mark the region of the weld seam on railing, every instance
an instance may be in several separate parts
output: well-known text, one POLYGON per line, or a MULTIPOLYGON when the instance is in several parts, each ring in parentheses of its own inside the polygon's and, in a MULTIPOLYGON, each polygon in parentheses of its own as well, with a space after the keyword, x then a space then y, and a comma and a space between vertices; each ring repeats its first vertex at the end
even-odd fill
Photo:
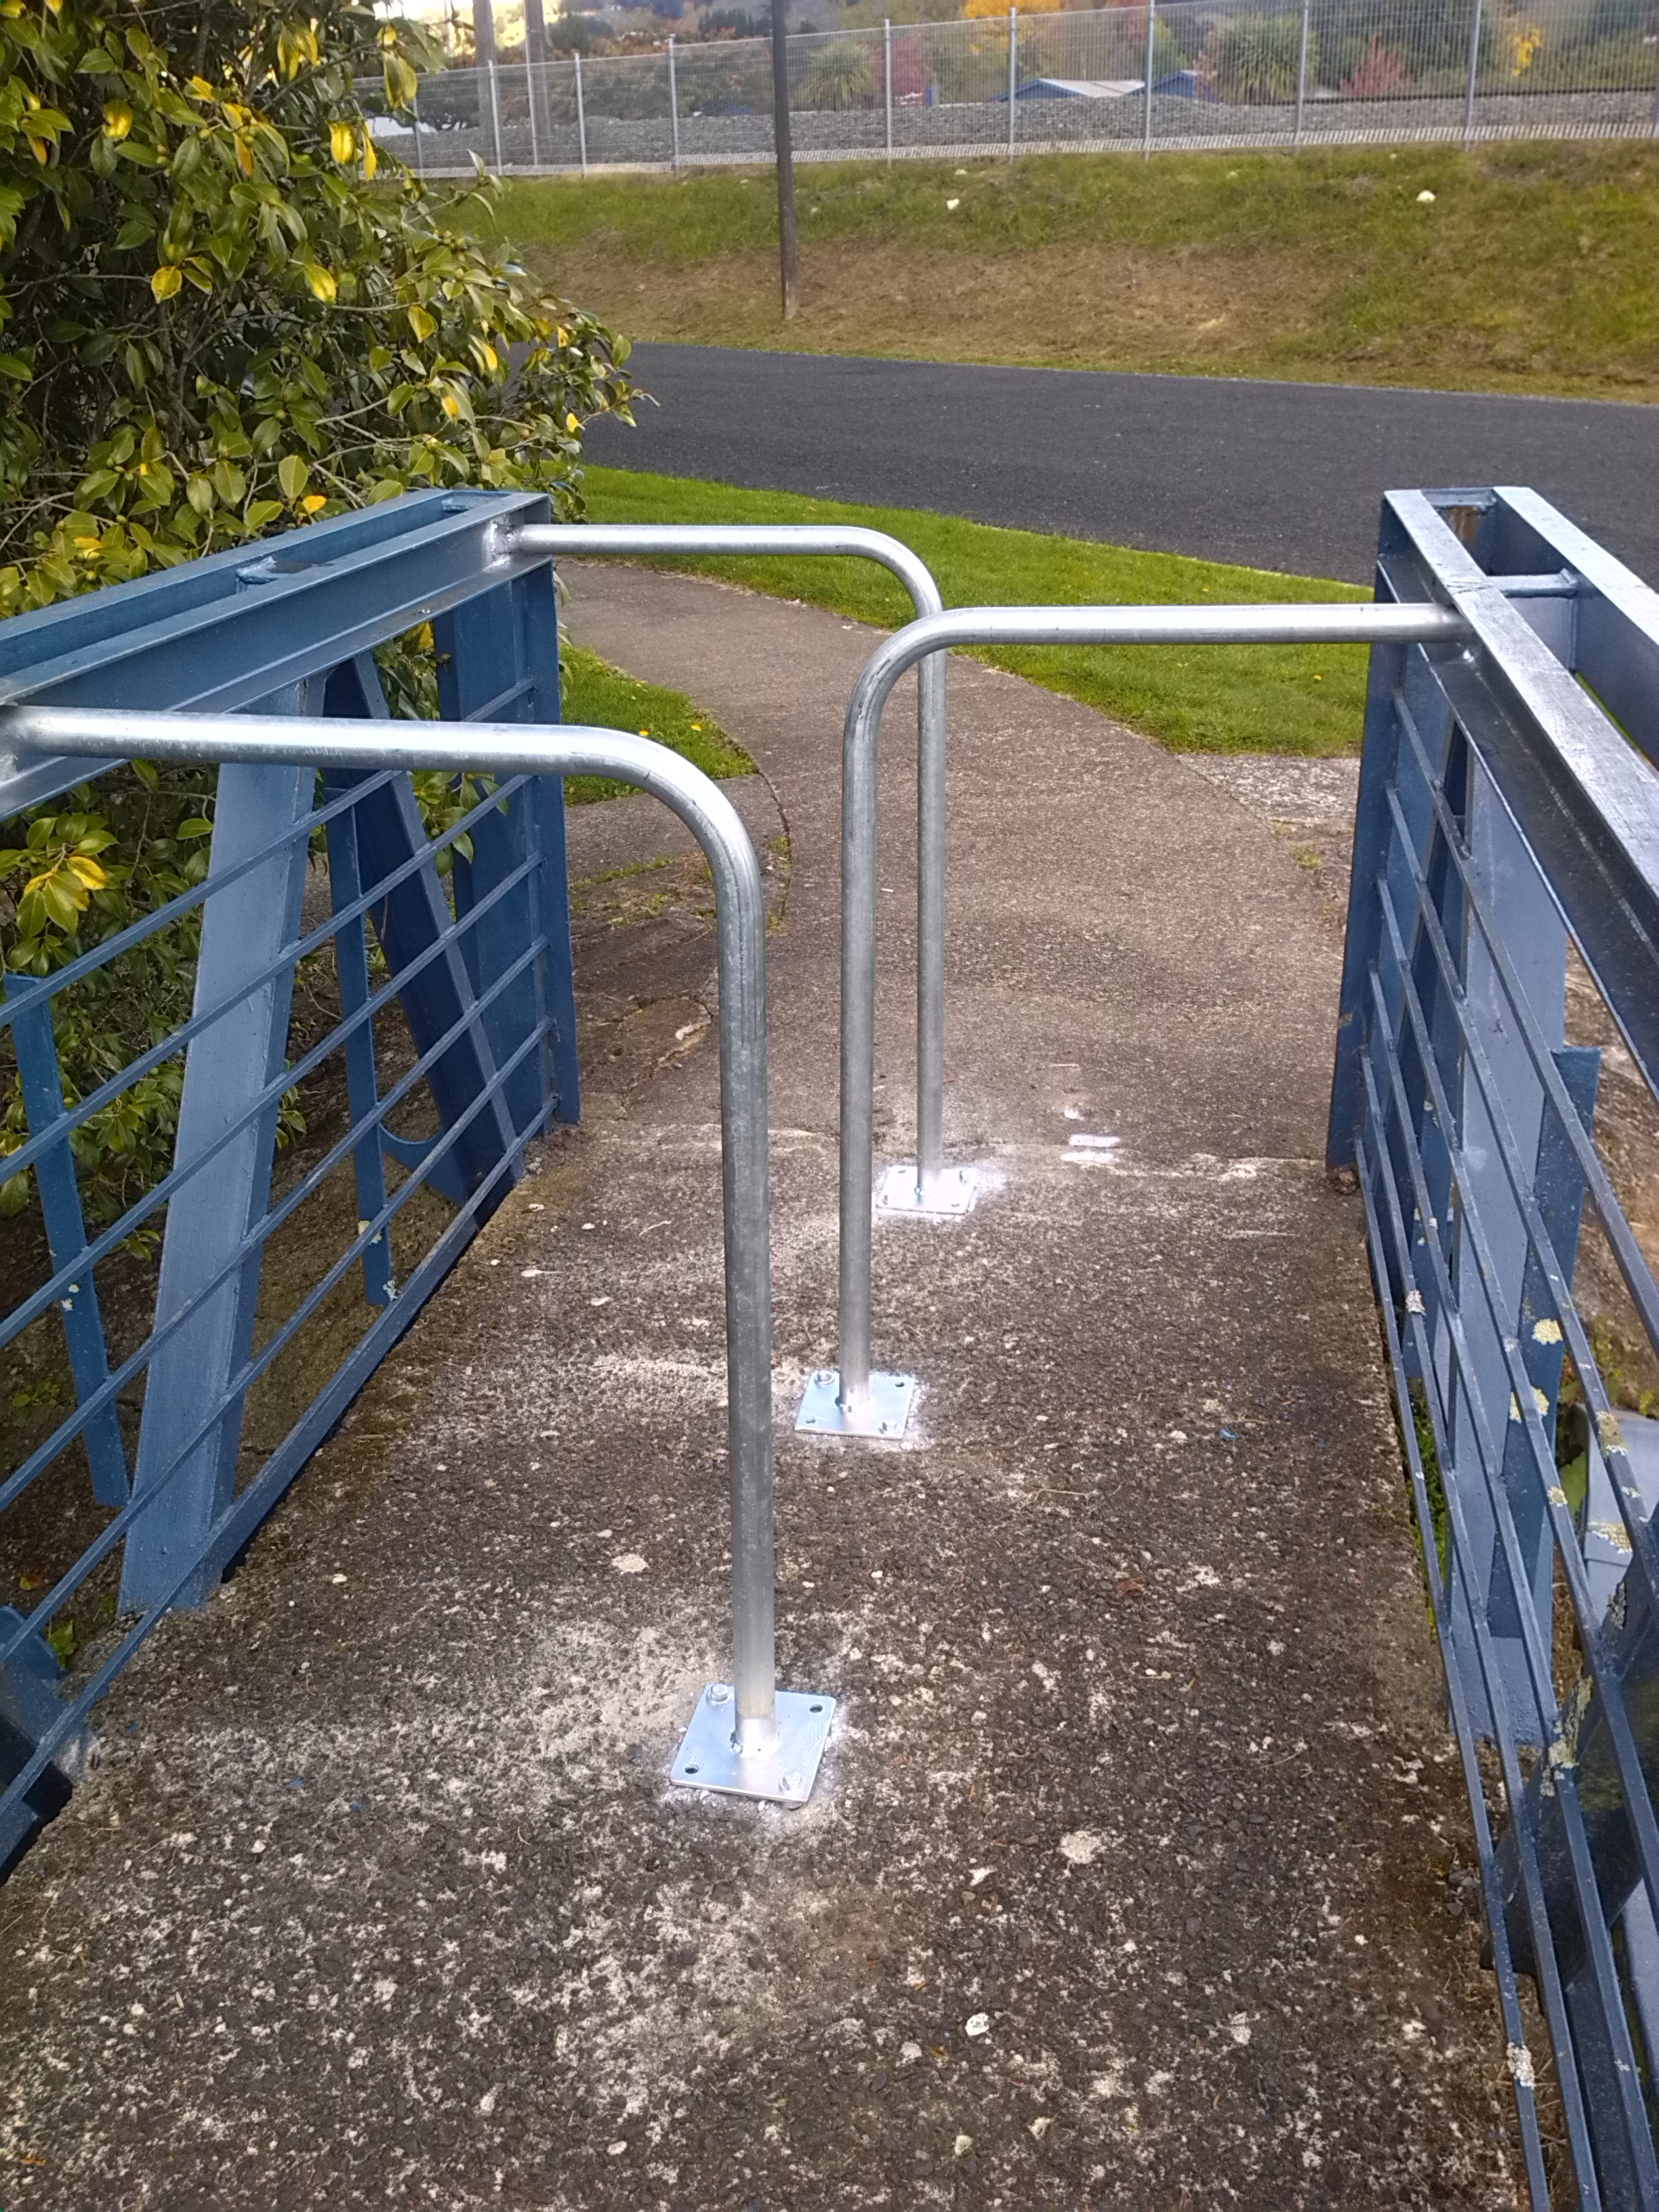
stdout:
MULTIPOLYGON (((1571 1595, 1586 1664, 1602 1692, 1603 1703, 1644 1875, 1656 1907, 1659 1909, 1659 1833, 1616 1672, 1608 1656, 1568 1507, 1551 1497, 1558 1484, 1553 1457, 1520 1354, 1498 1303, 1496 1272, 1486 1231, 1472 1197, 1463 1146, 1450 1134, 1451 1110, 1431 1054, 1427 1023, 1406 965, 1403 942, 1389 896, 1378 879, 1385 919, 1402 981, 1402 995, 1432 1091, 1455 1187, 1463 1199, 1462 1218, 1474 1249, 1478 1278, 1514 1400, 1511 1423, 1518 1414, 1528 1447, 1528 1458, 1571 1595)), ((1527 1632, 1529 1672, 1549 1685, 1550 1711, 1547 1737, 1559 1734, 1559 1700, 1554 1696, 1552 1643, 1537 1613, 1501 1474, 1504 1456, 1490 1440, 1501 1472, 1487 1480, 1498 1532, 1516 1592, 1517 1613, 1527 1632)), ((1395 1103, 1403 1114, 1404 1081, 1398 1075, 1399 1034, 1389 1022, 1386 1033, 1395 1103)), ((1421 1147, 1407 1119, 1401 1138, 1413 1163, 1422 1165, 1421 1147)), ((1369 971, 1380 1019, 1387 1004, 1375 967, 1369 971)), ((1467 1395, 1474 1398, 1460 1347, 1459 1364, 1467 1395)), ((1506 1140, 1504 1129, 1496 1128, 1500 1150, 1506 1140)), ((1474 1042, 1465 1031, 1466 1049, 1474 1042)))
MULTIPOLYGON (((1452 1595, 1438 1572, 1437 1539, 1433 1526, 1386 1269, 1387 1249, 1370 1185, 1384 1170, 1371 1164, 1366 1130, 1362 1127, 1358 1140, 1358 1165, 1377 1293, 1388 1334, 1399 1416, 1415 1485, 1423 1487, 1418 1515, 1425 1560, 1433 1559, 1431 1588, 1440 1591, 1442 1604, 1436 1616, 1437 1632, 1475 1831, 1486 1908, 1492 1940, 1507 2039, 1522 2048, 1528 2044, 1509 1930, 1508 1901, 1503 1893, 1462 1677, 1451 1644, 1449 1626, 1452 1595)), ((1588 2151, 1588 2129, 1575 2057, 1569 2040, 1561 2084, 1565 2121, 1573 2149, 1588 2151)), ((1522 1878, 1535 1949, 1547 1948, 1551 1933, 1541 1885, 1541 1870, 1523 1850, 1522 1878)), ((1528 2182, 1536 2181, 1532 2148, 1537 2135, 1535 2089, 1514 2073, 1511 2080, 1528 2154, 1528 2182)), ((1391 1176, 1387 1194, 1401 1273, 1408 1282, 1416 1282, 1391 1176)), ((1557 1986, 1553 2006, 1547 1990, 1543 2002, 1553 2036, 1565 2021, 1557 1986)), ((1429 1356, 1424 1323, 1407 1308, 1419 1362, 1429 1356)), ((1452 1567, 1467 1603, 1471 1601, 1468 1579, 1454 1545, 1452 1567)), ((1547 2203, 1547 2189, 1535 2201, 1547 2203)), ((1482 1662, 1483 1680, 1491 1670, 1482 1662)))
MULTIPOLYGON (((1651 1599, 1659 1606, 1659 1553, 1647 1520, 1631 1512, 1626 1490, 1607 1462, 1608 1448, 1599 1431, 1603 1417, 1615 1424, 1617 1416, 1601 1383, 1595 1355, 1529 1184, 1484 1045, 1468 1018, 1467 999, 1414 854, 1406 855, 1415 890, 1419 918, 1449 994, 1462 1040, 1487 1112, 1504 1172, 1577 1366, 1580 1367, 1596 1430, 1589 1448, 1613 1490, 1651 1599)), ((1449 1153, 1456 1121, 1429 1038, 1427 1015, 1410 975, 1403 934, 1384 871, 1376 880, 1379 904, 1403 987, 1402 1001, 1408 1006, 1449 1153)), ((1391 792, 1397 827, 1403 829, 1403 813, 1391 792)), ((1530 1384, 1520 1395, 1524 1413, 1530 1401, 1530 1384)), ((1494 1310, 1493 1319, 1502 1341, 1508 1337, 1494 1310)), ((1659 1836, 1655 1832, 1656 1866, 1659 1868, 1659 1836)), ((1459 1173, 1460 1188, 1468 1190, 1468 1178, 1459 1173)), ((1583 1129, 1576 1111, 1573 1124, 1583 1129)))
MULTIPOLYGON (((1617 1976, 1572 1767, 1565 1765, 1553 1770, 1573 1877, 1574 1895, 1601 2003, 1619 2012, 1608 2023, 1617 2059, 1629 2069, 1620 2081, 1633 2084, 1639 2079, 1618 1990, 1617 1976)), ((1545 1662, 1545 1692, 1540 1693, 1533 1643, 1539 1627, 1527 1578, 1517 1571, 1518 1546, 1499 1472, 1494 1473, 1481 1442, 1484 1422, 1477 1421, 1475 1456, 1510 1573, 1518 1617, 1533 1632, 1522 1638, 1547 1743, 1559 1737, 1559 1711, 1547 1657, 1545 1662)), ((1438 1239, 1425 1237, 1442 1313, 1472 1409, 1484 1414, 1478 1394, 1468 1386, 1473 1368, 1438 1239)), ((1418 1206, 1426 1223, 1430 1212, 1420 1154, 1410 1133, 1409 1102, 1405 1097, 1396 1051, 1387 1053, 1390 1093, 1402 1125, 1402 1142, 1418 1206)), ((1467 1559, 1469 1550, 1455 1480, 1445 1484, 1449 1514, 1454 1517, 1455 1538, 1467 1559)), ((1632 2146, 1638 2168, 1655 2160, 1650 2140, 1644 2157, 1632 2135, 1632 2146)), ((1493 1698, 1494 1713, 1506 1715, 1507 1698, 1493 1698)), ((1484 1597, 1478 1613, 1471 1603, 1472 1620, 1485 1622, 1484 1597)), ((1374 968, 1370 971, 1374 992, 1380 999, 1380 983, 1374 968)), ((1634 2124, 1628 2108, 1624 2112, 1627 2133, 1634 2124)), ((1384 1019, 1383 1034, 1392 1041, 1392 1029, 1384 1019)), ((1433 1387, 1441 1395, 1437 1374, 1433 1387)))
POLYGON ((1524 994, 1506 948, 1487 908, 1484 893, 1464 855, 1456 826, 1411 716, 1401 714, 1445 842, 1446 853, 1467 895, 1540 1081, 1559 1118, 1643 1324, 1654 1341, 1659 1344, 1659 1285, 1631 1234, 1602 1164, 1568 1096, 1551 1051, 1524 994))
MULTIPOLYGON (((170 1611, 201 1568, 201 1558, 194 1558, 169 1589, 142 1615, 51 1729, 40 1738, 29 1760, 0 1794, 0 1813, 20 1803, 60 1747, 82 1725, 110 1683, 170 1611)), ((469 1198, 420 1262, 398 1303, 378 1316, 355 1351, 359 1350, 379 1331, 407 1326, 404 1313, 417 1310, 429 1290, 418 1287, 421 1280, 453 1241, 469 1242, 477 1227, 471 1218, 511 1161, 510 1154, 469 1198)), ((202 1550, 207 1558, 233 1551, 244 1532, 243 1528, 255 1504, 276 1486, 283 1446, 269 1465, 232 1499, 202 1550)), ((540 1133, 552 1109, 550 1101, 526 1129, 516 1153, 540 1133)), ((20 1640, 15 1635, 0 1654, 0 1666, 18 1646, 20 1640)), ((187 1455, 182 1453, 166 1479, 169 1480, 187 1455)), ((404 1192, 422 1186, 412 1177, 404 1192)), ((283 1487, 299 1471, 285 1474, 283 1487)), ((333 1287, 342 1277, 337 1274, 325 1290, 333 1287)), ((154 1494, 159 1495, 164 1485, 157 1484, 154 1494)), ((347 1261, 347 1271, 359 1255, 347 1261)), ((514 1054, 514 1066, 523 1055, 514 1054)))
MULTIPOLYGON (((353 1125, 298 1186, 270 1208, 221 1268, 112 1373, 0 1487, 0 1511, 13 1503, 80 1433, 85 1424, 229 1278, 253 1250, 266 1242, 326 1177, 352 1154, 371 1118, 353 1125)), ((440 1058, 548 945, 544 938, 532 944, 405 1073, 378 1103, 372 1121, 376 1125, 411 1091, 436 1059, 440 1058)), ((449 1148, 447 1137, 441 1148, 436 1140, 410 1178, 417 1183, 428 1181, 428 1164, 449 1148)), ((480 1091, 477 1105, 486 1103, 504 1088, 507 1071, 497 1071, 480 1091)), ((52 1302, 39 1291, 32 1295, 30 1319, 39 1318, 52 1302)), ((123 1231, 119 1222, 104 1232, 99 1246, 106 1246, 123 1231)), ((82 1254, 60 1274, 65 1279, 88 1259, 82 1254)), ((477 1108, 471 1104, 457 1127, 466 1127, 477 1108)), ((544 1020, 538 1024, 536 1035, 545 1037, 551 1025, 544 1020)), ((185 1179, 198 1163, 174 1173, 185 1179)), ((516 1066, 523 1053, 520 1048, 508 1066, 516 1066)))
MULTIPOLYGON (((191 1044, 198 1036, 239 1008, 252 994, 309 957, 364 914, 420 863, 401 863, 397 878, 386 877, 319 928, 296 940, 242 984, 235 995, 189 1018, 167 1037, 138 1055, 122 1070, 15 1151, 0 1158, 0 1185, 29 1168, 67 1133, 80 1127, 143 1076, 191 1044)), ((419 973, 533 872, 538 861, 525 860, 463 916, 448 921, 432 944, 398 970, 396 984, 382 988, 379 1003, 397 994, 404 981, 419 973)), ((370 1009, 366 1006, 343 1018, 331 1037, 343 1037, 362 1025, 370 1009)), ((299 1079, 297 1070, 289 1070, 274 1094, 279 1097, 299 1079)), ((191 1163, 190 1172, 207 1161, 233 1131, 191 1163)), ((256 1111, 270 1102, 269 1087, 256 1111)), ((457 825, 457 834, 465 834, 465 823, 457 825)))
MULTIPOLYGON (((242 1365, 161 1476, 129 1497, 69 1570, 0 1645, 0 1668, 51 1618, 127 1533, 142 1514, 162 1495, 196 1449, 237 1399, 244 1395, 274 1361, 340 1280, 357 1264, 364 1250, 426 1180, 423 1172, 412 1173, 368 1225, 359 1233, 270 1340, 242 1365)), ((447 1151, 492 1097, 492 1089, 484 1089, 434 1145, 432 1158, 447 1151)), ((541 1037, 532 1031, 502 1069, 499 1081, 503 1085, 541 1037)), ((507 1152, 472 1196, 475 1202, 511 1164, 520 1145, 507 1152)), ((201 1565, 198 1556, 181 1578, 173 1594, 183 1589, 201 1565)), ((148 1359, 151 1346, 132 1358, 148 1359)))
MULTIPOLYGON (((23 978, 31 990, 53 996, 132 950, 204 902, 208 895, 228 887, 289 847, 296 837, 308 835, 374 791, 386 787, 398 771, 389 770, 374 778, 372 783, 308 814, 255 852, 176 896, 45 978, 23 978)), ((6 1000, 0 998, 0 1027, 7 1024, 12 1009, 6 1000)))

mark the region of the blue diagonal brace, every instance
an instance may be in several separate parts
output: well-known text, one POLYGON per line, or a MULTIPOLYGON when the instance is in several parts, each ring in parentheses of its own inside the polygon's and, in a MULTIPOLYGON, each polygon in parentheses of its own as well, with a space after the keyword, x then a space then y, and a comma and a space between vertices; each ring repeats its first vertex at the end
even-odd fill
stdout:
MULTIPOLYGON (((222 767, 195 995, 195 1010, 225 1009, 188 1047, 174 1161, 182 1167, 209 1147, 279 1075, 285 1063, 294 975, 291 963, 250 993, 246 981, 298 942, 308 839, 299 825, 310 810, 316 779, 313 768, 237 765, 222 767), (293 831, 267 860, 216 894, 211 877, 280 839, 293 831)), ((179 1601, 204 1603, 221 1567, 204 1555, 215 1522, 233 1499, 245 1400, 228 1389, 252 1348, 263 1248, 258 1247, 164 1343, 148 1370, 134 1495, 160 1494, 135 1522, 124 1552, 121 1608, 138 1612, 161 1601, 192 1559, 199 1563, 179 1601), (181 1446, 216 1409, 216 1425, 180 1459, 181 1446)), ((279 1112, 274 1102, 185 1182, 168 1207, 155 1319, 161 1327, 242 1251, 267 1208, 279 1112)), ((304 686, 272 699, 276 712, 304 711, 304 686)))
MULTIPOLYGON (((19 984, 14 978, 5 990, 23 1103, 32 1133, 40 1134, 65 1115, 49 994, 39 985, 19 984)), ((72 1145, 67 1133, 38 1159, 34 1170, 54 1272, 75 1266, 88 1248, 72 1145)), ((109 1376, 106 1342, 92 1269, 88 1265, 59 1304, 76 1389, 84 1402, 109 1376)), ((83 1435, 94 1498, 102 1505, 120 1506, 128 1497, 128 1469, 116 1404, 107 1401, 88 1421, 83 1435)))

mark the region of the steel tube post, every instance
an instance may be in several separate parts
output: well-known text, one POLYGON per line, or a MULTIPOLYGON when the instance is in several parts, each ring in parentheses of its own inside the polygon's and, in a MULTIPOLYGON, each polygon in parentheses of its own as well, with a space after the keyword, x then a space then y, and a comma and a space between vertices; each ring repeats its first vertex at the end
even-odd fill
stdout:
POLYGON ((540 152, 536 116, 536 90, 534 65, 527 60, 526 64, 526 94, 530 132, 532 170, 540 171, 540 152))
POLYGON ((1145 63, 1143 144, 1143 158, 1149 158, 1152 140, 1152 84, 1155 27, 1155 0, 1148 0, 1145 63))
POLYGON ((581 60, 580 52, 573 54, 576 113, 578 128, 580 173, 585 179, 588 174, 588 165, 581 60))
POLYGON ((671 34, 667 43, 667 62, 672 169, 678 173, 680 166, 679 124, 678 101, 675 39, 671 34))
MULTIPOLYGON (((872 1368, 877 850, 878 736, 883 709, 907 669, 954 646, 973 644, 1243 644, 1462 642, 1470 634, 1463 617, 1441 605, 1324 604, 1212 606, 1150 606, 961 609, 917 621, 886 641, 867 662, 849 702, 843 735, 843 769, 839 1331, 836 1402, 843 1413, 842 1431, 872 1433, 866 1419, 877 1382, 872 1368)), ((937 860, 942 873, 944 846, 941 823, 937 860)))
MULTIPOLYGON (((917 1178, 913 1211, 945 1210, 949 1196, 944 1155, 945 817, 946 813, 946 659, 941 653, 924 659, 919 672, 918 761, 917 1178)), ((527 550, 580 556, 672 554, 703 556, 780 554, 869 558, 885 567, 906 586, 919 617, 942 611, 942 600, 929 569, 907 546, 881 532, 826 526, 531 525, 518 526, 513 542, 527 550)))
POLYGON ((491 118, 492 139, 495 158, 495 169, 498 174, 503 167, 502 142, 496 62, 492 58, 487 65, 487 77, 491 118))
POLYGON ((1299 150, 1303 142, 1310 36, 1311 0, 1303 0, 1301 21, 1294 138, 1295 148, 1299 150))
POLYGON ((1007 153, 1011 160, 1014 157, 1018 82, 1018 10, 1011 5, 1008 20, 1009 52, 1007 94, 1009 106, 1009 120, 1007 139, 1007 153))
MULTIPOLYGON (((651 793, 672 808, 697 839, 712 870, 717 910, 727 1354, 728 1446, 732 1489, 734 1727, 728 1724, 737 1778, 697 1775, 698 1784, 799 1802, 811 1788, 798 1727, 788 1749, 789 1771, 778 1774, 780 1699, 775 1675, 775 1559, 765 890, 754 848, 732 802, 704 774, 661 745, 622 732, 579 726, 361 720, 236 714, 195 714, 20 707, 0 713, 0 733, 21 747, 54 753, 210 763, 303 763, 336 770, 441 768, 479 775, 610 775, 651 793)), ((834 1700, 784 1692, 785 1705, 810 1704, 826 1735, 834 1700)), ((725 1706, 713 1685, 698 1708, 725 1706)))
POLYGON ((1482 0, 1474 0, 1473 14, 1465 110, 1463 143, 1467 149, 1473 135, 1479 64, 1480 43, 1482 27, 1482 0))
POLYGON ((891 20, 884 20, 884 81, 885 128, 885 154, 890 164, 893 157, 893 100, 891 20))

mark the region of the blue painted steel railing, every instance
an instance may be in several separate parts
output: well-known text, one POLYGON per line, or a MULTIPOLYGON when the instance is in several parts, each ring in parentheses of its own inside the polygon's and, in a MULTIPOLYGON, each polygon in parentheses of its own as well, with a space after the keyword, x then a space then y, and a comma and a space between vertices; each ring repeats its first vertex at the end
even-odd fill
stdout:
MULTIPOLYGON (((200 1603, 520 1172, 526 1144, 579 1109, 561 779, 506 777, 431 836, 408 774, 257 764, 220 769, 206 880, 46 977, 5 976, 0 1042, 27 1114, 27 1139, 0 1162, 0 1182, 31 1176, 46 1248, 32 1267, 15 1218, 3 1243, 12 1284, 0 1335, 13 1401, 68 1396, 73 1406, 0 1477, 0 1869, 75 1777, 92 1704, 171 1605, 200 1603), (56 1031, 87 981, 200 917, 191 1013, 84 1095, 65 1101, 56 1031), (150 1073, 183 1064, 172 1170, 90 1232, 76 1162, 76 1137, 150 1073), (323 1121, 273 1182, 283 1098, 322 1085, 323 1121), (249 1442, 249 1399, 303 1351, 306 1379, 264 1408, 269 1448, 249 1442), (322 980, 308 1000, 331 995, 323 1035, 295 1017, 295 977, 322 980), (161 1231, 159 1273, 134 1256, 134 1239, 161 1231), (66 1680, 58 1656, 78 1641, 81 1658, 66 1680)), ((558 720, 557 640, 550 563, 514 549, 512 526, 548 519, 545 499, 509 494, 419 495, 13 621, 0 629, 0 703, 385 716, 374 647, 432 622, 444 719, 495 723, 558 720)), ((0 756, 0 818, 95 780, 115 763, 0 756)))
POLYGON ((1331 1123, 1330 1163, 1358 1172, 1450 1705, 1468 1788, 1532 2198, 1632 2209, 1659 2203, 1659 1548, 1650 1517, 1659 1494, 1659 1425, 1615 1402, 1596 1347, 1610 1324, 1647 1359, 1659 1345, 1659 1290, 1596 1142, 1603 1050, 1628 1053, 1620 1090, 1646 1114, 1659 1070, 1659 598, 1529 492, 1392 494, 1384 506, 1378 599, 1447 603, 1468 620, 1470 643, 1374 648, 1331 1123), (1520 1977, 1530 1978, 1554 2058, 1529 2039, 1520 1977))

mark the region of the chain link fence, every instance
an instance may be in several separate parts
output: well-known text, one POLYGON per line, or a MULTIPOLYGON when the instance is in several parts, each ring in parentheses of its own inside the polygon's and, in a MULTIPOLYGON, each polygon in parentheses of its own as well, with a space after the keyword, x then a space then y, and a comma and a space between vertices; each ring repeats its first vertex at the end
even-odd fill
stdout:
MULTIPOLYGON (((1229 149, 1539 137, 1646 137, 1659 131, 1659 0, 1194 0, 790 36, 793 150, 799 160, 1074 150, 1229 149)), ((358 88, 380 143, 428 174, 466 173, 476 159, 495 172, 535 173, 607 167, 676 167, 771 161, 770 45, 757 39, 669 45, 666 52, 447 70, 422 81, 414 116, 388 114, 378 80, 358 88)))

